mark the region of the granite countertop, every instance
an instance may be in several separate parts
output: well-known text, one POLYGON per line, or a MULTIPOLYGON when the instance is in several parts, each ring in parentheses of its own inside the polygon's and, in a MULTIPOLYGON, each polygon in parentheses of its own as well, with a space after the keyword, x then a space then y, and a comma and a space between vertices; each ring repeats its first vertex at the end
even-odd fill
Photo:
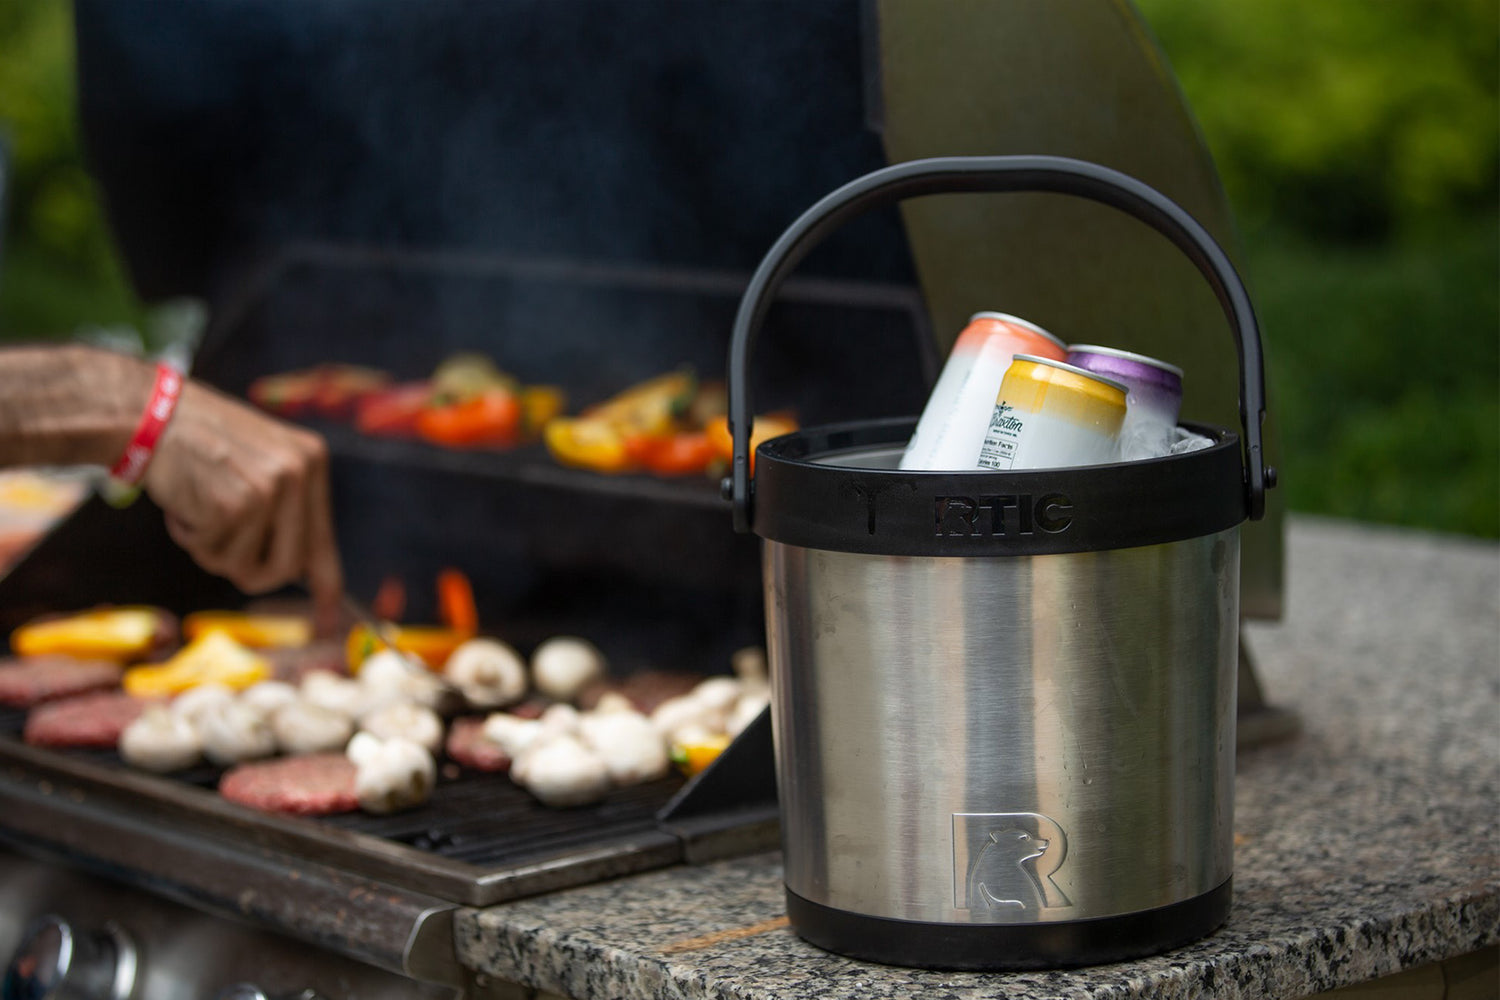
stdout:
POLYGON ((1492 543, 1297 517, 1288 536, 1288 609, 1285 621, 1246 629, 1268 701, 1300 712, 1304 731, 1293 740, 1242 752, 1237 763, 1234 902, 1228 924, 1198 943, 1151 958, 1069 971, 1003 974, 937 972, 889 967, 832 956, 798 939, 786 925, 779 853, 693 866, 683 866, 461 914, 455 927, 461 961, 478 972, 576 998, 801 998, 1300 997, 1467 953, 1500 941, 1500 549, 1492 543))

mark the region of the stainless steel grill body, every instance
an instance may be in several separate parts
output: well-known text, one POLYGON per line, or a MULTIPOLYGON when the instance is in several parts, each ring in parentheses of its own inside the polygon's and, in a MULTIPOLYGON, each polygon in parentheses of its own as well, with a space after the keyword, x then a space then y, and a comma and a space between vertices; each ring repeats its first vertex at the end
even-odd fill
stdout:
POLYGON ((843 911, 893 919, 951 923, 1036 923, 1078 920, 1144 911, 1208 893, 1231 876, 1239 538, 1234 529, 1182 541, 1128 549, 1011 558, 895 557, 816 550, 767 541, 763 557, 787 887, 806 900, 843 911))

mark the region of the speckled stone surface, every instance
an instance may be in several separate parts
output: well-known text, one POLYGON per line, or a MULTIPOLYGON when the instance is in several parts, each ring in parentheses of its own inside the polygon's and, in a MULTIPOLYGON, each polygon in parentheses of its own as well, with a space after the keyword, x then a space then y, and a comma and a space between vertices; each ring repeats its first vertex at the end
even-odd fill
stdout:
POLYGON ((1500 547, 1483 542, 1297 518, 1288 532, 1288 616, 1278 625, 1252 625, 1247 631, 1269 701, 1299 710, 1305 730, 1292 741, 1244 752, 1237 763, 1235 893, 1230 921, 1209 939, 1153 958, 1069 971, 1017 974, 952 973, 894 968, 832 956, 800 940, 785 926, 780 857, 774 853, 695 867, 679 867, 460 915, 456 933, 463 963, 503 979, 579 998, 864 998, 1299 997, 1472 951, 1500 941, 1500 547))

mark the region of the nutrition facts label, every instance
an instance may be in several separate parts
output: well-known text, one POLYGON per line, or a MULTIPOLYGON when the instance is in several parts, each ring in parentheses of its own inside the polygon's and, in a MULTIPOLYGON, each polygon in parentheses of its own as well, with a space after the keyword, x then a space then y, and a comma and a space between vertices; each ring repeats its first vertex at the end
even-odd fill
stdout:
POLYGON ((994 407, 981 450, 978 463, 980 467, 998 470, 1011 469, 1014 461, 1020 433, 1025 424, 1013 406, 1000 402, 994 407))

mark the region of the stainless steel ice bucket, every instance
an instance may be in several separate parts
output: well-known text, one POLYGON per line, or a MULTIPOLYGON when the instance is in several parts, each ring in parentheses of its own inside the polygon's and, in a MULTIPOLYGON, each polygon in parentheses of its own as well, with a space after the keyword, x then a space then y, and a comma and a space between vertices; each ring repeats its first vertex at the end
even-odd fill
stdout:
POLYGON ((1230 903, 1240 522, 1260 515, 1274 472, 1262 463, 1263 390, 1258 332, 1247 295, 1224 254, 1193 218, 1148 186, 1098 165, 1051 157, 962 157, 909 162, 864 176, 825 198, 787 230, 756 271, 737 316, 729 367, 735 463, 725 488, 736 507, 736 527, 761 535, 788 911, 798 934, 833 951, 890 963, 952 968, 1009 969, 1087 964, 1154 952, 1200 937, 1224 922, 1230 903), (1154 227, 1192 258, 1223 304, 1238 346, 1243 435, 1198 425, 1214 444, 1197 452, 1134 463, 1023 472, 905 472, 895 468, 914 421, 872 421, 804 430, 760 445, 750 476, 745 371, 754 337, 779 281, 826 232, 866 208, 904 197, 947 191, 1054 191, 1110 204, 1154 227))

